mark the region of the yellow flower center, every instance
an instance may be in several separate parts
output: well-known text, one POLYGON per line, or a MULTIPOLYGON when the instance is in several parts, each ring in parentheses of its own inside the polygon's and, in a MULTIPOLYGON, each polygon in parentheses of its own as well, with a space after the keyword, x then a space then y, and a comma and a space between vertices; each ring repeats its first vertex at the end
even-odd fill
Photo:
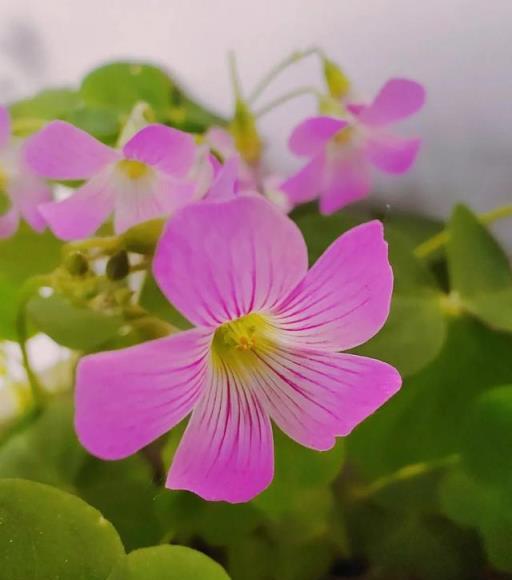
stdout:
POLYGON ((261 314, 251 313, 240 318, 226 323, 219 327, 215 333, 212 344, 212 352, 214 360, 241 364, 245 366, 258 360, 254 358, 254 352, 261 348, 269 347, 272 343, 270 339, 271 327, 267 320, 261 314))
POLYGON ((149 173, 150 169, 145 163, 135 160, 124 159, 118 162, 118 168, 126 175, 131 179, 134 180, 140 179, 149 173))

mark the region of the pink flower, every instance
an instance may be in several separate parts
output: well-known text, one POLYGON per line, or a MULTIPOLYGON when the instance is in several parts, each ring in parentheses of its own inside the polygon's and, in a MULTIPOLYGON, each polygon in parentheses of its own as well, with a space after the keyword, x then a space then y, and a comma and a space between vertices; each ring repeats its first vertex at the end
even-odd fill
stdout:
POLYGON ((26 166, 23 160, 22 149, 23 145, 21 140, 12 138, 10 134, 10 117, 6 108, 0 106, 0 193, 5 194, 9 205, 5 213, 0 215, 0 238, 5 238, 14 234, 17 230, 21 218, 27 221, 34 230, 40 232, 45 229, 45 223, 37 209, 39 204, 51 199, 51 192, 47 185, 26 166))
POLYGON ((326 116, 308 118, 293 131, 289 141, 290 150, 297 155, 311 158, 306 166, 282 185, 292 203, 303 203, 320 197, 320 211, 324 214, 329 214, 367 195, 371 187, 371 165, 387 173, 398 174, 406 172, 412 165, 419 151, 420 139, 407 139, 396 135, 388 130, 392 124, 408 117, 422 108, 425 98, 424 88, 416 82, 404 79, 392 79, 385 84, 370 105, 347 104, 347 120, 326 116))
POLYGON ((373 221, 355 228, 337 239, 308 272, 305 241, 296 225, 269 202, 256 196, 243 196, 224 202, 205 202, 183 208, 169 222, 157 249, 153 272, 165 296, 196 328, 123 350, 90 355, 81 360, 77 372, 75 425, 82 444, 95 455, 107 459, 118 459, 133 454, 192 414, 168 475, 167 488, 191 490, 208 500, 248 501, 268 486, 273 477, 273 446, 271 421, 301 445, 323 451, 333 447, 336 437, 346 435, 399 389, 401 380, 395 368, 376 360, 338 352, 363 343, 379 330, 388 316, 392 287, 392 275, 381 223, 373 221))
POLYGON ((156 124, 146 126, 137 133, 118 151, 103 144, 78 128, 61 121, 53 121, 30 139, 26 148, 26 160, 35 172, 48 178, 63 180, 86 180, 85 184, 66 200, 40 205, 40 211, 54 233, 61 239, 70 240, 88 237, 114 212, 114 228, 116 233, 121 233, 132 226, 151 219, 170 215, 180 207, 194 200, 197 187, 187 178, 190 171, 197 173, 195 141, 191 135, 165 126, 156 124))

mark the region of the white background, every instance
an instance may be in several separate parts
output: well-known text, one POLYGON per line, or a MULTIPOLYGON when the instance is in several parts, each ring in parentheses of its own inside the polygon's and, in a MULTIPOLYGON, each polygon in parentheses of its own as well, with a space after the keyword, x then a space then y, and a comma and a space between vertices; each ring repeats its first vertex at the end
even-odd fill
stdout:
MULTIPOLYGON (((378 184, 393 207, 413 207, 439 214, 446 213, 455 200, 465 200, 481 211, 512 200, 512 0, 183 0, 0 0, 0 102, 29 93, 44 86, 74 84, 91 68, 104 61, 120 58, 148 59, 170 67, 196 96, 227 114, 232 107, 225 59, 228 49, 236 50, 244 85, 249 89, 270 66, 293 50, 319 45, 342 64, 362 93, 371 96, 388 77, 395 75, 413 77, 427 84, 429 105, 406 130, 424 136, 424 150, 414 170, 403 179, 380 178, 378 184)), ((284 146, 290 127, 313 108, 312 98, 304 97, 293 104, 268 115, 262 125, 270 146, 270 164, 285 170, 294 166, 284 146)), ((315 59, 287 73, 268 95, 275 96, 290 88, 319 81, 315 59)))

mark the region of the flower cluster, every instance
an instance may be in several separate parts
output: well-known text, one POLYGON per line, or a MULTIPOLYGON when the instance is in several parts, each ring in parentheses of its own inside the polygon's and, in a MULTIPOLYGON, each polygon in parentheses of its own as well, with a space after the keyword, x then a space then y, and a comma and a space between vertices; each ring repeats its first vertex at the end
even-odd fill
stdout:
POLYGON ((350 100, 340 72, 329 66, 328 114, 305 119, 292 133, 288 144, 293 153, 308 159, 306 166, 285 179, 265 171, 260 157, 261 141, 256 130, 255 117, 240 98, 232 125, 211 127, 204 135, 194 135, 163 124, 144 124, 133 134, 111 148, 70 123, 56 119, 23 142, 9 141, 9 118, 5 109, 0 109, 0 183, 11 204, 0 220, 0 235, 12 235, 21 216, 38 231, 47 225, 58 238, 67 241, 88 238, 112 218, 115 235, 155 218, 168 220, 152 261, 152 272, 164 296, 195 328, 124 349, 85 356, 78 366, 76 384, 76 428, 82 444, 95 455, 107 459, 118 459, 135 453, 191 415, 166 482, 169 488, 190 490, 209 500, 248 501, 270 484, 273 474, 273 443, 271 422, 300 444, 319 451, 329 449, 398 390, 402 381, 396 370, 383 362, 342 352, 362 344, 377 333, 388 317, 393 281, 382 225, 375 220, 357 227, 338 238, 309 271, 304 238, 287 214, 295 205, 319 198, 321 213, 331 213, 369 194, 371 166, 391 174, 409 170, 417 155, 421 141, 399 137, 389 127, 419 110, 424 103, 424 90, 417 82, 401 79, 389 80, 369 105, 350 100), (68 198, 52 200, 50 182, 80 182, 68 198))

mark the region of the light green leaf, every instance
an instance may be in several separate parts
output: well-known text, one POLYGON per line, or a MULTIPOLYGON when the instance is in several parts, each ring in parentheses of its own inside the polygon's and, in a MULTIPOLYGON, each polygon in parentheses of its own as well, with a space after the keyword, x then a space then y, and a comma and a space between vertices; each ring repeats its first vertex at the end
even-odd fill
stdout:
POLYGON ((171 545, 140 549, 130 553, 124 560, 120 562, 110 576, 108 580, 229 580, 229 577, 220 565, 202 553, 187 547, 171 545))
POLYGON ((0 480, 0 580, 26 580, 30 578, 69 580, 105 580, 118 560, 123 557, 124 551, 120 539, 112 526, 99 512, 76 497, 42 484, 16 479, 0 480))
POLYGON ((92 350, 116 336, 122 323, 121 317, 109 315, 82 307, 76 306, 63 297, 55 294, 49 297, 34 296, 28 303, 26 308, 30 319, 36 327, 60 344, 76 350, 82 350, 87 351, 92 350))
POLYGON ((10 111, 13 119, 25 118, 51 120, 63 118, 80 104, 80 97, 77 92, 69 89, 52 89, 45 90, 32 97, 15 103, 10 106, 10 111))
POLYGON ((31 276, 48 273, 56 267, 60 260, 60 251, 61 243, 54 238, 50 233, 38 234, 23 225, 14 237, 0 241, 0 338, 11 339, 16 339, 15 322, 20 292, 24 282, 31 276))

